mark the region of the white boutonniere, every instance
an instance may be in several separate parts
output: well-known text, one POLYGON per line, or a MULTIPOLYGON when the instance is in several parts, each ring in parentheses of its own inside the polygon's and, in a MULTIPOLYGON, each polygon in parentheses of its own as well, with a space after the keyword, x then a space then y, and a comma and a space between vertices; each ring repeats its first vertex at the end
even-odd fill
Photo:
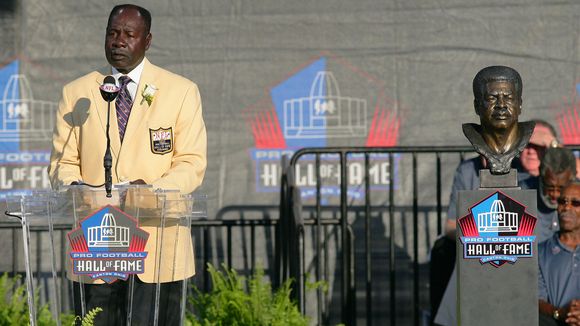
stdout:
POLYGON ((143 101, 147 101, 148 105, 150 106, 154 98, 155 92, 158 90, 154 85, 150 84, 146 84, 141 94, 143 98, 142 99, 141 104, 143 104, 143 101))

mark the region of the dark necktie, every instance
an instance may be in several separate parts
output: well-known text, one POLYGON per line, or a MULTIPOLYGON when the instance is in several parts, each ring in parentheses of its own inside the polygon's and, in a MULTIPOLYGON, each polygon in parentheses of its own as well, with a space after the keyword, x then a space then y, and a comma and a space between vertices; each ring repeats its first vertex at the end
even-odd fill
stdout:
POLYGON ((124 136, 126 128, 129 118, 133 101, 127 87, 128 83, 131 82, 130 77, 126 76, 119 77, 120 86, 120 90, 116 100, 116 109, 118 121, 118 124, 120 139, 122 143, 124 136))

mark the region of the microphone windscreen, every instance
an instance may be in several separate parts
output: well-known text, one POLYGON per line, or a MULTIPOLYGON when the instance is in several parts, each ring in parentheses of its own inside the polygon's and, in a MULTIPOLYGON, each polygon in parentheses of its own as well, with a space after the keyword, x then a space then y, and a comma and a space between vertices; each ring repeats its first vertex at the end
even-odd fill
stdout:
POLYGON ((106 76, 103 81, 103 83, 100 87, 101 94, 104 100, 108 102, 109 102, 113 101, 116 97, 119 91, 119 89, 116 84, 114 77, 110 76, 106 76))
POLYGON ((109 75, 104 78, 103 84, 116 84, 116 82, 114 78, 114 77, 109 75))

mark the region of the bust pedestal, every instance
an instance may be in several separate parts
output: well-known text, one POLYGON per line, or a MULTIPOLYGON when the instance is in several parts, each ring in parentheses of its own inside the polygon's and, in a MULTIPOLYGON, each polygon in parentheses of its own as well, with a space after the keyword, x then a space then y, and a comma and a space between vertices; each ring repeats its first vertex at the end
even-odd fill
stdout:
POLYGON ((538 308, 537 285, 538 276, 537 245, 533 234, 537 213, 536 190, 522 190, 517 187, 517 171, 512 169, 507 175, 493 175, 487 170, 480 170, 481 186, 478 190, 458 192, 457 260, 457 317, 458 325, 480 326, 495 325, 538 325, 538 308))

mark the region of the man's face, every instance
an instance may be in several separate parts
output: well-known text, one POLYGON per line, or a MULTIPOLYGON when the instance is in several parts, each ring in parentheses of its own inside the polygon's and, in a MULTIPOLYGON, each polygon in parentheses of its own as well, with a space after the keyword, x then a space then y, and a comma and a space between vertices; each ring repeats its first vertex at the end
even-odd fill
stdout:
POLYGON ((571 183, 573 176, 571 171, 567 170, 558 174, 552 172, 552 170, 548 168, 545 172, 541 179, 543 191, 543 195, 548 199, 553 208, 555 208, 557 204, 557 200, 560 196, 562 190, 571 183))
POLYGON ((538 145, 529 143, 522 151, 520 155, 520 160, 524 169, 532 175, 537 176, 539 173, 539 168, 541 163, 541 159, 543 158, 546 148, 538 145))
POLYGON ((537 123, 529 142, 522 151, 520 157, 521 164, 527 172, 534 176, 539 175, 539 169, 541 161, 548 146, 552 146, 556 139, 556 137, 548 127, 537 123))
POLYGON ((580 230, 580 186, 572 184, 563 190, 561 195, 558 200, 558 211, 560 230, 563 232, 568 232, 580 230))
POLYGON ((136 67, 143 59, 151 43, 151 34, 146 31, 146 26, 144 21, 137 10, 133 8, 125 8, 113 16, 106 31, 105 50, 107 59, 110 64, 122 73, 126 74, 136 67))
POLYGON ((521 112, 521 99, 517 94, 513 83, 506 81, 493 81, 487 83, 480 103, 476 103, 476 112, 480 117, 481 124, 485 129, 498 130, 512 128, 518 121, 518 117, 521 112))

